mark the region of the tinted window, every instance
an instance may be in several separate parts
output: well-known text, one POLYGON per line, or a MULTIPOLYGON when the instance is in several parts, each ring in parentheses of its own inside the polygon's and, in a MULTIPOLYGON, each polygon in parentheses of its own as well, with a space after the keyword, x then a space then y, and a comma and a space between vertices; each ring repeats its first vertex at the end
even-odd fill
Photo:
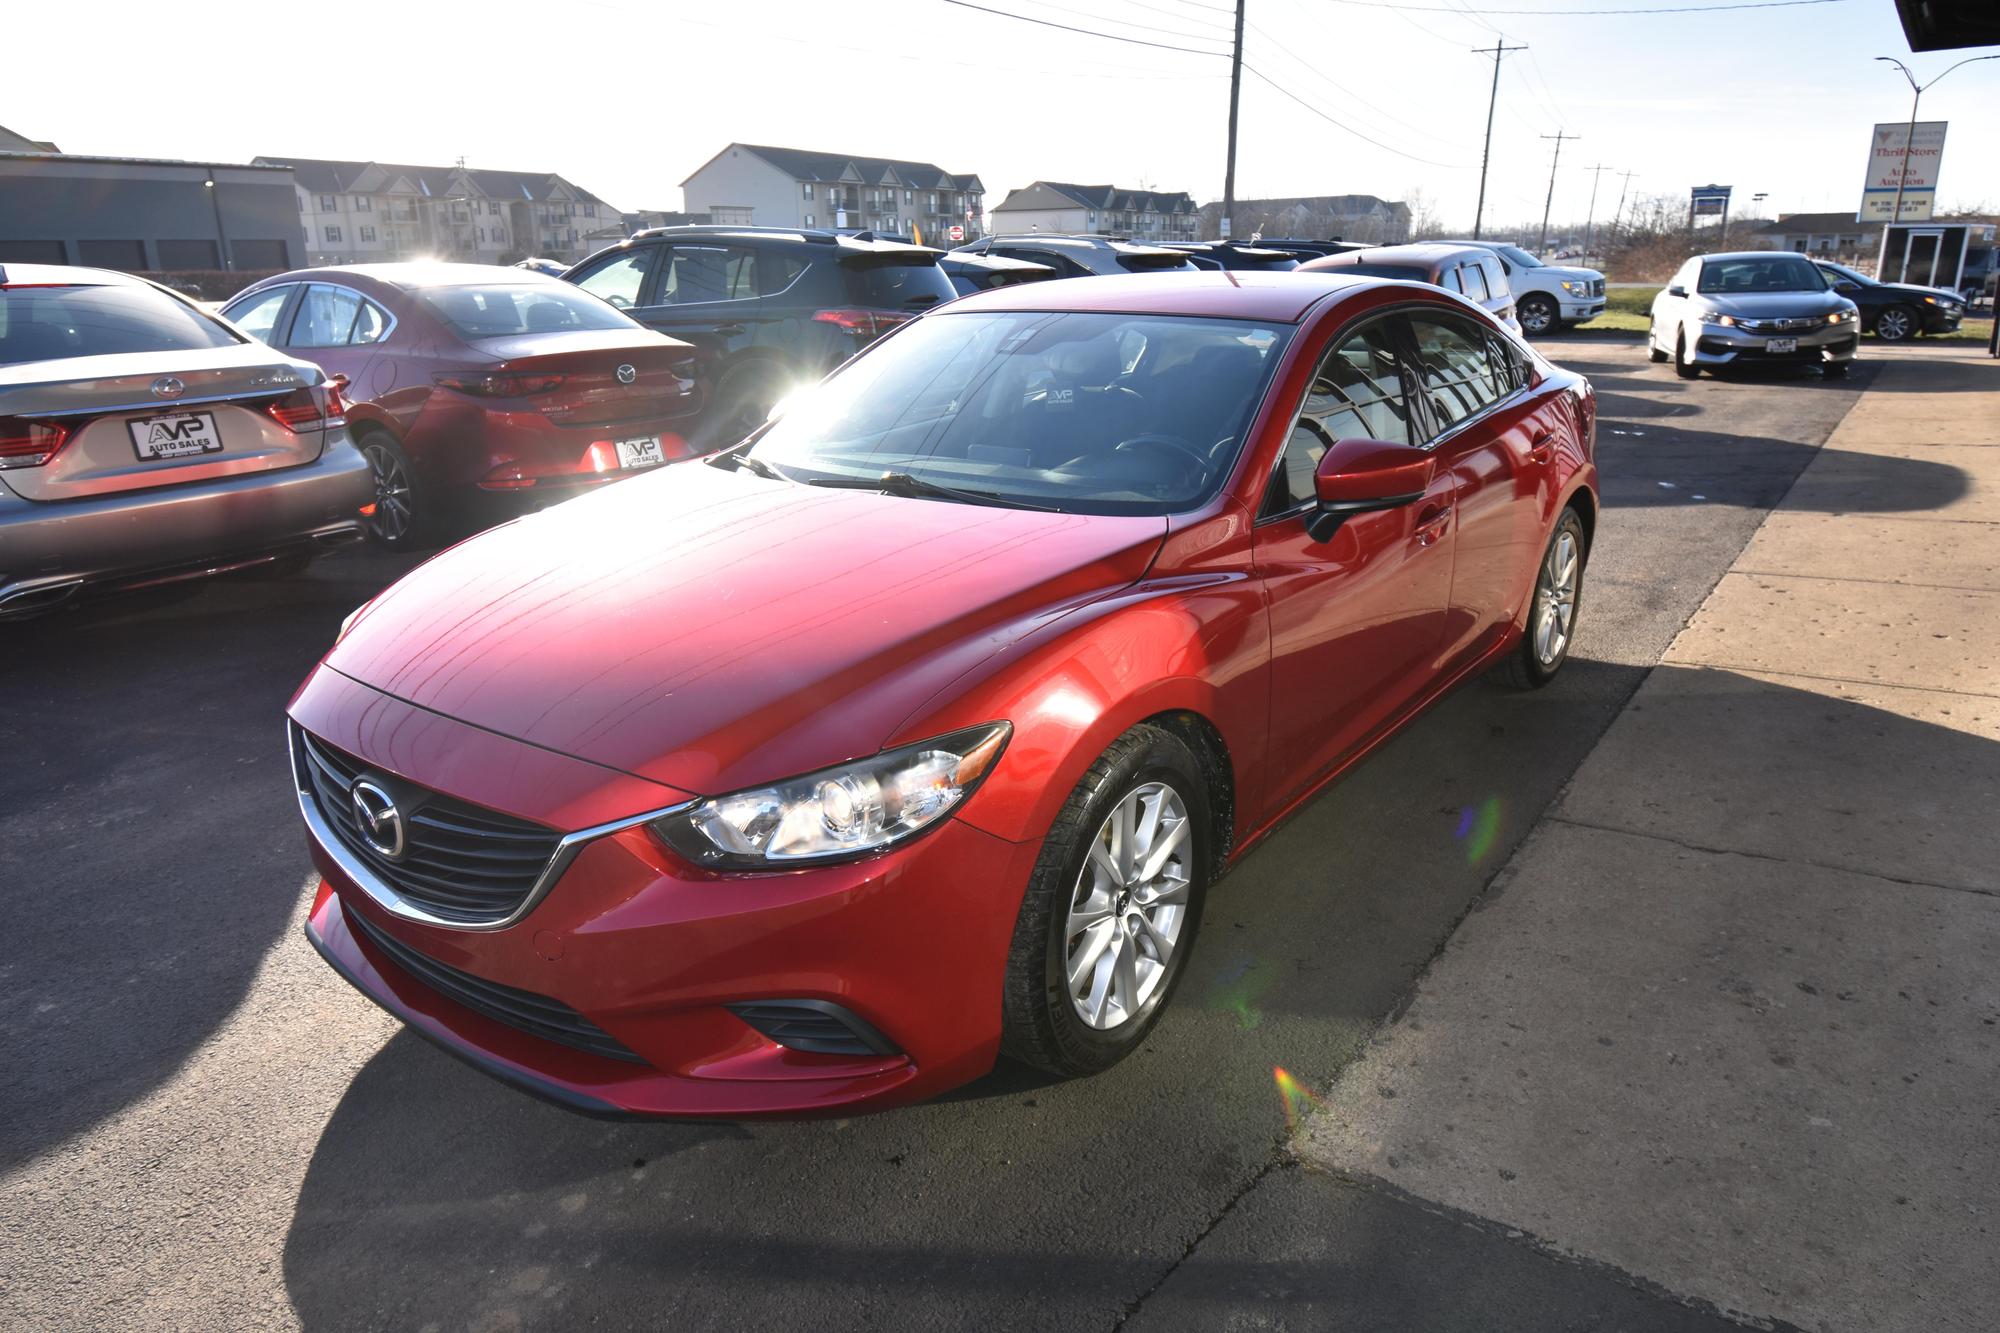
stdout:
POLYGON ((296 348, 325 348, 347 345, 363 299, 351 289, 323 284, 311 284, 307 288, 292 322, 288 344, 296 348))
POLYGON ((240 300, 225 308, 223 314, 255 339, 269 343, 272 339, 273 328, 285 302, 296 288, 288 284, 262 291, 240 300))
POLYGON ((676 245, 669 251, 655 303, 666 305, 690 304, 755 298, 758 294, 756 269, 758 252, 752 247, 721 245, 683 245, 676 245))
POLYGON ((1540 259, 1516 246, 1502 244, 1500 251, 1508 261, 1516 266, 1530 269, 1545 266, 1540 259))
POLYGON ((656 246, 640 246, 607 258, 575 281, 575 285, 621 309, 627 309, 639 304, 644 282, 659 252, 656 246))
POLYGON ((147 286, 81 286, 73 287, 0 289, 0 365, 50 359, 160 351, 198 350, 239 345, 235 334, 179 301, 147 286))
POLYGON ((1492 346, 1486 332, 1469 321, 1421 314, 1410 317, 1419 362, 1422 387, 1440 430, 1448 429, 1512 391, 1511 370, 1495 367, 1492 346))
POLYGON ((364 297, 350 340, 355 345, 372 344, 386 336, 391 320, 382 308, 364 297))
POLYGON ((1233 320, 1050 312, 942 313, 914 321, 799 397, 751 450, 755 457, 784 469, 796 479, 875 479, 890 471, 1023 504, 1087 513, 1166 514, 1206 501, 1226 477, 1292 329, 1233 320))
POLYGON ((1087 275, 1090 271, 1068 256, 1054 251, 1016 247, 993 247, 992 254, 1046 265, 1055 269, 1058 275, 1066 277, 1087 275))
POLYGON ((637 325, 609 305, 562 282, 547 280, 530 284, 430 288, 421 293, 421 300, 461 337, 473 339, 549 331, 582 330, 630 330, 637 325))
POLYGON ((1511 296, 1511 287, 1497 259, 1492 257, 1485 257, 1480 262, 1480 266, 1485 276, 1490 297, 1505 299, 1511 296))
POLYGON ((1698 291, 1704 294, 1734 294, 1794 291, 1823 291, 1826 283, 1813 263, 1801 257, 1782 255, 1707 260, 1702 263, 1698 291))
POLYGON ((1314 472, 1327 447, 1341 438, 1371 438, 1404 445, 1410 442, 1407 397, 1401 365, 1394 346, 1390 323, 1381 320, 1341 341, 1321 362, 1265 498, 1264 514, 1286 513, 1314 497, 1314 472))
POLYGON ((1474 301, 1483 303, 1491 297, 1482 267, 1475 263, 1469 263, 1461 266, 1462 278, 1461 290, 1474 301))
POLYGON ((950 281, 934 262, 909 263, 897 262, 858 262, 850 260, 841 264, 850 300, 863 307, 879 309, 918 310, 953 299, 957 294, 950 281))

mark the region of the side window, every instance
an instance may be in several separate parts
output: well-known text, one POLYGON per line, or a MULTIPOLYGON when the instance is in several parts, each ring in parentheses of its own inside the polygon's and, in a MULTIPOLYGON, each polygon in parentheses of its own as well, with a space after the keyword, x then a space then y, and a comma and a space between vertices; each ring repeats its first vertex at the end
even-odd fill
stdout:
POLYGON ((784 292, 796 281, 807 265, 795 256, 781 252, 766 250, 762 256, 760 263, 765 295, 774 295, 784 292))
POLYGON ((660 305, 678 305, 754 298, 757 294, 757 252, 751 247, 719 245, 675 245, 669 250, 656 301, 660 305))
POLYGON ((1476 302, 1483 303, 1490 299, 1492 294, 1488 289, 1483 268, 1478 263, 1466 263, 1461 269, 1464 294, 1476 302))
POLYGON ((330 348, 347 345, 363 299, 350 289, 315 282, 309 285, 294 317, 287 344, 295 348, 330 348))
POLYGON ((1406 380, 1394 345, 1392 320, 1377 320, 1338 343, 1320 363, 1296 424, 1269 484, 1262 508, 1264 517, 1288 512, 1314 497, 1314 472, 1327 447, 1341 438, 1371 438, 1393 443, 1410 444, 1406 380))
POLYGON ((355 345, 373 344, 387 335, 391 321, 386 312, 373 302, 363 299, 353 330, 350 342, 355 345))
POLYGON ((1512 390, 1494 364, 1495 351, 1486 332, 1468 321, 1416 313, 1411 319, 1423 391, 1440 430, 1447 430, 1477 413, 1512 390))
POLYGON ((639 304, 645 281, 659 253, 659 247, 652 245, 640 245, 607 258, 576 281, 577 286, 620 309, 629 309, 639 304))
POLYGON ((1498 298, 1507 298, 1512 296, 1511 285, 1501 264, 1493 257, 1486 257, 1479 262, 1484 273, 1490 296, 1498 298))
POLYGON ((272 341, 274 327, 285 302, 295 289, 295 285, 287 284, 256 293, 226 307, 222 313, 253 338, 268 343, 272 341))
POLYGON ((1459 266, 1454 265, 1442 271, 1438 284, 1448 290, 1461 293, 1465 290, 1461 280, 1459 266))

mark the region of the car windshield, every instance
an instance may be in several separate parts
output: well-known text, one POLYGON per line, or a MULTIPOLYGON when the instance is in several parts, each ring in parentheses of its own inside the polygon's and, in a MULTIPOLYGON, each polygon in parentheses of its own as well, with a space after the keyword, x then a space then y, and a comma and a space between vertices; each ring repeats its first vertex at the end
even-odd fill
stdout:
POLYGON ((1419 266, 1382 263, 1356 263, 1334 266, 1331 271, 1358 275, 1421 282, 1430 282, 1430 270, 1419 266))
POLYGON ((943 313, 916 320, 819 385, 792 398, 749 453, 795 481, 839 486, 900 474, 920 486, 952 488, 994 502, 1080 513, 1158 515, 1186 510, 1210 498, 1228 473, 1292 328, 1237 320, 1054 312, 943 313))
POLYGON ((0 366, 66 358, 148 352, 210 349, 237 345, 241 340, 221 325, 151 286, 73 286, 0 288, 0 366))
POLYGON ((1702 294, 1728 295, 1785 292, 1815 292, 1825 290, 1827 284, 1814 264, 1802 257, 1788 256, 1750 256, 1737 258, 1710 259, 1703 262, 1697 289, 1702 294))
POLYGON ((1511 263, 1519 267, 1531 269, 1546 266, 1542 260, 1517 246, 1503 244, 1498 247, 1499 252, 1511 263))
POLYGON ((639 326, 609 304, 568 284, 553 281, 505 285, 431 287, 420 292, 422 302, 465 339, 480 339, 532 333, 584 330, 630 330, 639 326))

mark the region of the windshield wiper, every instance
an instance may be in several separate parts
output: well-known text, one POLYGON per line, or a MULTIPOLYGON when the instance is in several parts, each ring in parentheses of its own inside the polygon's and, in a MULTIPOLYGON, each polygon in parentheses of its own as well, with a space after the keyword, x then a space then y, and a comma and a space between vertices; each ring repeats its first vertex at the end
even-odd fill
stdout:
POLYGON ((753 474, 770 480, 791 481, 789 477, 770 464, 747 453, 748 441, 718 452, 716 456, 717 461, 726 460, 732 467, 748 470, 753 474))
POLYGON ((995 493, 955 488, 928 481, 903 472, 886 472, 877 477, 825 477, 806 479, 804 484, 835 489, 865 489, 908 498, 929 498, 963 503, 1061 513, 1057 508, 1002 496, 995 493))

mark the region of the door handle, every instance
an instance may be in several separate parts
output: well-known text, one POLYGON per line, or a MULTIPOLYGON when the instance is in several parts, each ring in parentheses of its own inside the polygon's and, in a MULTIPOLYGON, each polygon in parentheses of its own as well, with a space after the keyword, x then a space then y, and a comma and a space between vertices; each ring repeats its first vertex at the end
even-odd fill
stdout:
POLYGON ((1433 503, 1419 512, 1414 529, 1414 534, 1419 544, 1425 546, 1433 545, 1443 536, 1453 511, 1452 503, 1433 503))
POLYGON ((1554 438, 1552 432, 1545 430, 1536 433, 1528 455, 1530 461, 1537 464, 1547 463, 1551 458, 1554 438))
POLYGON ((742 324, 725 324, 716 326, 713 330, 715 334, 723 336, 735 336, 746 332, 746 326, 742 324))

